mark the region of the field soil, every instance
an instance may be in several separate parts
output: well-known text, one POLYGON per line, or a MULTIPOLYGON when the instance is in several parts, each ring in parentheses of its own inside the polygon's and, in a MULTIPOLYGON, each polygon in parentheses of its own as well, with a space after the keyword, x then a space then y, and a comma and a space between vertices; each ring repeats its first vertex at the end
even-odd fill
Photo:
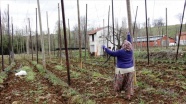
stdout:
MULTIPOLYGON (((7 76, 1 84, 0 82, 0 104, 31 104, 35 103, 42 104, 74 104, 86 102, 90 100, 91 102, 90 104, 94 103, 97 104, 140 104, 147 104, 145 103, 154 104, 158 104, 162 103, 171 104, 186 104, 186 65, 183 63, 166 61, 152 61, 148 66, 148 62, 143 60, 143 61, 140 60, 136 61, 136 75, 137 81, 135 84, 135 91, 134 95, 130 101, 126 99, 125 92, 121 92, 119 96, 115 96, 115 92, 113 88, 114 68, 113 61, 110 61, 103 65, 103 61, 90 59, 83 62, 82 67, 83 68, 79 68, 80 65, 77 59, 70 59, 70 86, 64 87, 64 84, 58 84, 60 83, 64 83, 68 84, 68 80, 65 62, 65 59, 61 62, 59 59, 53 58, 51 60, 47 57, 46 71, 52 73, 51 75, 55 76, 58 80, 53 79, 53 81, 47 77, 47 74, 42 74, 38 69, 33 63, 34 62, 24 58, 15 59, 15 65, 7 72, 7 76), (27 80, 26 77, 28 76, 15 76, 15 71, 25 66, 27 66, 32 69, 35 76, 33 80, 27 80), (82 97, 77 97, 77 95, 80 96, 82 97), (56 82, 57 84, 53 83, 56 82)), ((41 64, 41 60, 38 62, 41 64)), ((8 66, 7 62, 5 66, 8 66)))

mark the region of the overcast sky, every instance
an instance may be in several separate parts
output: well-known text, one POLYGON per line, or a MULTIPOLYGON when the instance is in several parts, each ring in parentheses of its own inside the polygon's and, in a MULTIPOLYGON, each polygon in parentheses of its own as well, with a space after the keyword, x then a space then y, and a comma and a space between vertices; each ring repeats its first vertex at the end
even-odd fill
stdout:
MULTIPOLYGON (((7 10, 7 4, 9 4, 10 14, 10 18, 13 17, 13 22, 15 26, 19 28, 24 28, 27 24, 28 26, 28 21, 27 17, 31 19, 31 27, 34 32, 35 30, 35 8, 37 8, 37 0, 1 0, 1 11, 3 12, 7 10)), ((182 15, 184 4, 184 0, 147 0, 148 17, 149 17, 151 22, 155 19, 161 18, 165 21, 165 8, 167 8, 168 12, 168 25, 180 24, 180 23, 179 19, 175 16, 181 13, 182 15)), ((80 10, 80 16, 85 16, 86 10, 86 3, 88 6, 88 27, 102 27, 103 25, 103 18, 105 22, 104 25, 106 26, 108 22, 108 16, 109 4, 111 9, 111 0, 79 0, 80 10)), ((43 29, 45 32, 47 28, 46 21, 46 11, 48 11, 48 15, 50 31, 54 33, 55 26, 58 19, 58 4, 59 2, 61 7, 61 5, 60 0, 40 0, 40 4, 42 20, 43 29)), ((77 0, 64 0, 65 10, 66 25, 68 28, 68 18, 70 21, 70 27, 72 30, 74 26, 77 25, 77 0)), ((131 6, 132 20, 134 21, 136 9, 137 5, 138 6, 138 10, 137 23, 143 24, 145 21, 145 0, 131 0, 131 6)), ((118 21, 119 25, 121 25, 123 18, 127 18, 126 1, 127 0, 114 0, 114 18, 119 20, 118 21)), ((112 25, 112 10, 110 13, 110 25, 112 25)), ((60 16, 62 16, 61 13, 60 16)), ((184 22, 185 24, 185 19, 184 22)))

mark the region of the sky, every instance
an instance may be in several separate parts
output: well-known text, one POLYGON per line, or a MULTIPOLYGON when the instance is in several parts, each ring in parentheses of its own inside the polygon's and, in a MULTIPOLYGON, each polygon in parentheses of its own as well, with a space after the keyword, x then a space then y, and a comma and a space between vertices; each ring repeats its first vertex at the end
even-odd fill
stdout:
MULTIPOLYGON (((9 3, 10 17, 10 18, 14 18, 13 19, 13 23, 16 28, 22 29, 25 28, 28 23, 28 18, 30 18, 31 22, 31 30, 35 31, 35 27, 36 15, 35 8, 37 8, 37 0, 1 0, 1 11, 3 12, 7 11, 7 6, 9 3)), ((84 17, 86 14, 86 3, 88 7, 87 12, 87 20, 88 28, 94 28, 106 26, 108 25, 108 18, 109 4, 110 6, 110 25, 112 25, 112 4, 111 0, 79 0, 80 14, 81 17, 84 17), (104 19, 104 24, 103 22, 104 19)), ((179 14, 183 14, 184 0, 147 0, 147 17, 151 19, 150 20, 151 24, 153 20, 157 19, 162 18, 165 23, 165 10, 167 7, 167 14, 168 18, 167 23, 169 25, 180 24, 180 22, 177 16, 179 14)), ((62 19, 61 10, 61 0, 38 0, 40 1, 40 5, 42 20, 42 25, 43 31, 47 31, 47 27, 46 12, 48 12, 48 16, 50 32, 53 33, 55 32, 56 23, 58 19, 58 2, 60 6, 60 19, 62 19)), ((77 0, 64 0, 65 14, 66 23, 66 27, 68 27, 68 18, 71 30, 73 30, 74 26, 78 24, 77 5, 77 0)), ((134 21, 136 13, 136 9, 138 5, 138 9, 136 23, 142 25, 145 21, 145 0, 131 0, 131 9, 132 21, 134 21)), ((120 27, 125 18, 127 22, 127 13, 126 0, 114 0, 114 19, 118 19, 117 20, 120 27)), ((184 23, 186 22, 184 18, 184 23)), ((38 31, 39 29, 39 24, 38 26, 38 31)))

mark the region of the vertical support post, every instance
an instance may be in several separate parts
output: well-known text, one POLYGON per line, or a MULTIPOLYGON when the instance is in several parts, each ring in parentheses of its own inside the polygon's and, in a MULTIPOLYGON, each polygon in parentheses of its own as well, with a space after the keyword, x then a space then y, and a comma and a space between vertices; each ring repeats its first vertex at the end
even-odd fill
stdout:
POLYGON ((184 7, 183 11, 181 24, 179 34, 178 44, 176 57, 176 62, 178 58, 178 53, 179 49, 180 41, 181 34, 183 21, 184 15, 186 4, 186 0, 185 0, 184 7))
POLYGON ((80 64, 80 68, 82 68, 82 58, 81 60, 82 56, 81 50, 82 52, 81 47, 81 35, 80 30, 81 32, 80 27, 80 18, 79 5, 79 0, 77 0, 77 10, 78 14, 77 12, 78 16, 78 28, 79 42, 79 56, 80 64))
POLYGON ((145 9, 146 21, 146 29, 147 41, 147 50, 148 62, 148 66, 149 64, 149 50, 148 37, 148 32, 147 19, 147 5, 146 0, 145 1, 145 9))
MULTIPOLYGON (((114 36, 115 38, 114 31, 114 11, 113 7, 114 9, 113 4, 113 0, 112 1, 112 18, 113 30, 113 49, 115 52, 115 39, 114 36)), ((114 66, 116 64, 115 61, 115 56, 114 59, 114 66)))
POLYGON ((51 62, 51 53, 50 49, 51 51, 50 47, 51 49, 50 42, 50 34, 48 22, 48 12, 46 12, 47 21, 47 25, 48 35, 48 43, 49 41, 48 46, 48 51, 50 60, 51 62))
POLYGON ((60 46, 59 49, 60 54, 59 52, 60 61, 61 65, 62 63, 62 55, 61 51, 62 45, 61 33, 60 24, 60 13, 59 2, 58 5, 58 34, 59 40, 58 38, 59 42, 58 41, 59 45, 57 46, 60 46))
POLYGON ((23 44, 22 40, 23 34, 23 29, 22 32, 20 36, 21 50, 20 48, 21 57, 22 55, 23 50, 21 49, 23 49, 23 45, 21 44, 23 44))
POLYGON ((37 64, 39 62, 38 57, 38 29, 37 25, 38 27, 37 22, 37 7, 36 10, 36 52, 37 56, 36 54, 37 58, 37 64))
POLYGON ((86 60, 86 54, 87 52, 86 51, 88 46, 87 45, 88 41, 87 43, 87 3, 86 6, 86 17, 85 30, 85 62, 86 60))
MULTIPOLYGON (((130 4, 130 0, 126 0, 127 5, 127 9, 128 21, 132 22, 130 21, 132 21, 131 18, 131 13, 130 4)), ((134 34, 132 32, 132 23, 128 23, 128 26, 130 34, 134 34)))
POLYGON ((40 7, 39 0, 37 0, 38 8, 39 19, 40 27, 41 43, 42 45, 42 61, 44 69, 46 69, 45 55, 44 42, 44 37, 42 31, 42 25, 41 16, 40 7))
POLYGON ((166 10, 166 50, 168 47, 168 42, 169 44, 168 40, 169 42, 167 31, 167 7, 166 10))
MULTIPOLYGON (((27 55, 29 55, 29 36, 27 36, 26 47, 27 51, 27 55)), ((28 31, 27 26, 26 24, 26 35, 28 35, 28 31)))
MULTIPOLYGON (((69 18, 68 20, 68 24, 69 32, 69 37, 68 46, 69 48, 71 44, 71 40, 70 42, 71 38, 70 34, 71 36, 70 29, 69 18)), ((72 55, 72 49, 71 52, 71 56, 69 55, 70 58, 72 55)))
MULTIPOLYGON (((109 28, 110 28, 109 24, 110 18, 110 5, 109 5, 108 18, 108 34, 107 38, 108 38, 107 42, 107 46, 108 48, 108 44, 110 36, 110 32, 109 28)), ((108 55, 107 53, 107 57, 108 59, 108 55)))
POLYGON ((31 44, 31 48, 32 60, 33 62, 33 49, 32 38, 31 31, 30 22, 30 18, 28 18, 29 25, 30 37, 30 42, 29 43, 31 44))
POLYGON ((11 43, 12 41, 11 45, 12 43, 11 48, 13 57, 12 58, 12 62, 14 62, 14 50, 13 46, 14 48, 13 43, 13 38, 14 40, 13 36, 14 32, 13 25, 13 18, 12 21, 12 36, 11 40, 12 38, 11 43))
POLYGON ((68 53, 67 42, 66 29, 65 17, 64 4, 63 0, 61 0, 62 16, 63 20, 62 18, 63 22, 63 26, 64 30, 63 28, 64 32, 64 36, 65 46, 66 60, 67 71, 68 81, 68 85, 70 85, 70 70, 69 72, 70 69, 69 64, 68 53))
MULTIPOLYGON (((104 46, 105 44, 105 40, 104 42, 105 37, 104 30, 104 18, 103 21, 103 32, 102 37, 103 41, 102 39, 103 43, 104 46)), ((103 53, 103 58, 105 54, 104 53, 104 49, 102 49, 103 53)))
MULTIPOLYGON (((135 40, 135 32, 136 22, 138 9, 138 7, 137 5, 136 12, 135 19, 133 31, 133 37, 135 40)), ((135 41, 136 44, 133 44, 133 46, 135 46, 137 50, 137 47, 137 41, 135 41)))
POLYGON ((10 31, 9 18, 9 5, 9 3, 7 9, 8 7, 7 11, 8 17, 8 31, 7 32, 9 39, 8 45, 9 49, 8 47, 9 51, 9 66, 11 63, 11 57, 10 59, 11 55, 10 52, 11 54, 11 40, 10 31))
POLYGON ((53 34, 53 43, 54 55, 55 57, 55 49, 56 51, 55 42, 55 34, 53 34))
MULTIPOLYGON (((4 71, 4 61, 3 48, 3 40, 2 42, 3 38, 2 40, 3 36, 2 31, 1 18, 1 6, 0 9, 0 29, 1 41, 1 51, 2 61, 1 65, 2 63, 2 71, 4 71)), ((1 1, 0 0, 0 2, 1 2, 1 1)))

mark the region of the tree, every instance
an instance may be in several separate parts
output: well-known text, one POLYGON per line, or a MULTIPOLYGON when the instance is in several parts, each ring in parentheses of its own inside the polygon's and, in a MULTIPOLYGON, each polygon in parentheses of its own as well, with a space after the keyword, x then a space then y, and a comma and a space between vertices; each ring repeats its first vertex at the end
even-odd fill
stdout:
MULTIPOLYGON (((124 34, 121 27, 119 28, 117 25, 115 30, 114 28, 114 39, 118 42, 116 43, 117 42, 114 43, 112 38, 111 37, 113 36, 109 35, 111 36, 106 36, 106 40, 110 42, 112 44, 118 48, 116 49, 120 49, 121 45, 121 43, 125 40, 122 40, 126 38, 121 34, 124 34)), ((109 30, 111 31, 109 31, 111 35, 111 33, 113 33, 112 27, 111 26, 109 30)))
MULTIPOLYGON (((156 27, 158 27, 159 35, 161 34, 161 29, 162 31, 161 27, 164 26, 163 19, 161 18, 157 19, 156 18, 153 22, 153 26, 156 27)), ((163 34, 162 33, 162 35, 163 35, 163 34)))
POLYGON ((163 19, 161 18, 157 19, 156 18, 153 22, 153 26, 156 27, 164 26, 163 19))
POLYGON ((176 16, 176 17, 179 21, 181 24, 182 18, 182 13, 178 13, 176 16))

